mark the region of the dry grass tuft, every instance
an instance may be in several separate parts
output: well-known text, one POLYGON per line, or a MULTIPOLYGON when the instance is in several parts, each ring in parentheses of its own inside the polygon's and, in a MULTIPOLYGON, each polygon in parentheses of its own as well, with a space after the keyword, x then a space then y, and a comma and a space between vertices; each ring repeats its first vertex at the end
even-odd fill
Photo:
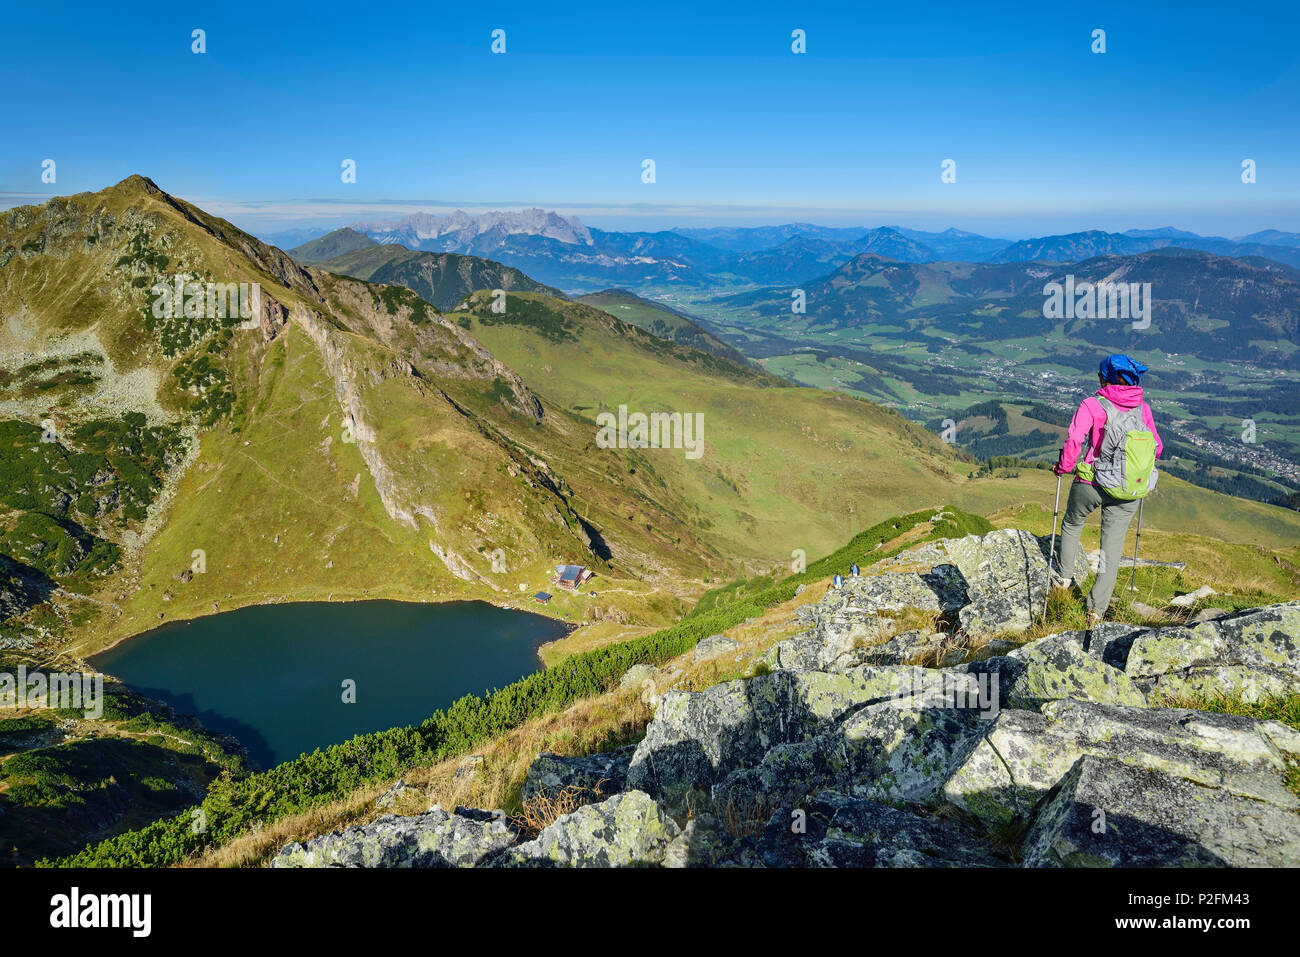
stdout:
POLYGON ((855 645, 860 648, 880 645, 908 631, 920 631, 928 633, 938 633, 950 636, 945 640, 944 649, 958 639, 950 634, 950 624, 940 615, 919 608, 905 608, 881 613, 867 627, 866 632, 856 640, 855 645))
POLYGON ((514 819, 514 823, 531 838, 537 836, 541 831, 561 817, 572 812, 585 805, 598 802, 605 797, 602 786, 606 782, 600 781, 594 789, 573 785, 558 789, 550 789, 537 793, 524 801, 520 812, 514 819))
POLYGON ((748 800, 739 800, 728 798, 715 806, 715 812, 729 833, 735 838, 754 837, 759 835, 776 810, 776 805, 765 796, 756 795, 748 800))
POLYGON ((964 661, 971 656, 973 648, 970 637, 963 633, 956 633, 942 632, 943 638, 936 647, 922 655, 917 663, 924 667, 940 667, 957 659, 950 657, 957 653, 961 654, 960 660, 964 661))

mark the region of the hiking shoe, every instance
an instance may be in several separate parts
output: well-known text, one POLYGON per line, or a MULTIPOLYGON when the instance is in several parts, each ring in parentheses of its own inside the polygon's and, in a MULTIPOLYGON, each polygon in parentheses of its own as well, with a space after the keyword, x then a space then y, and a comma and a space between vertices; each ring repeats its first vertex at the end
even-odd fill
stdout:
POLYGON ((1103 616, 1091 611, 1087 613, 1087 630, 1090 631, 1103 621, 1103 616))
POLYGON ((1051 586, 1060 589, 1068 590, 1072 587, 1073 583, 1072 579, 1067 579, 1052 571, 1050 575, 1051 586))

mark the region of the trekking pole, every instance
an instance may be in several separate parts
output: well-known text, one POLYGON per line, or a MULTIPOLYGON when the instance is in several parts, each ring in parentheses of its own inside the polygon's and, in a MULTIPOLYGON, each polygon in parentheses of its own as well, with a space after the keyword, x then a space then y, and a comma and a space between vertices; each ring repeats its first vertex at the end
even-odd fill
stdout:
POLYGON ((1134 592, 1137 590, 1135 586, 1135 581, 1141 530, 1142 524, 1142 511, 1144 503, 1144 499, 1139 499, 1139 511, 1138 515, 1133 564, 1129 591, 1134 592))
POLYGON ((1055 563, 1055 545, 1057 529, 1057 519, 1059 511, 1059 501, 1061 481, 1061 476, 1058 471, 1057 478, 1055 500, 1054 505, 1053 524, 1051 546, 1049 558, 1049 576, 1052 574, 1055 563))

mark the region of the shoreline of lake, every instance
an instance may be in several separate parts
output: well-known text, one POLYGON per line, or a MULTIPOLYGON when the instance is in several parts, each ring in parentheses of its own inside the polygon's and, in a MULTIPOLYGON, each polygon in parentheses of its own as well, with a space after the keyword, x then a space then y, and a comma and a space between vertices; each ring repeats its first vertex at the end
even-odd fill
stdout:
POLYGON ((68 656, 73 661, 90 664, 91 660, 117 648, 124 643, 173 625, 192 624, 209 618, 252 608, 304 604, 323 604, 346 605, 388 601, 414 605, 442 605, 477 602, 501 609, 545 618, 567 628, 566 633, 548 641, 559 640, 593 622, 574 622, 561 616, 549 614, 544 611, 481 598, 465 597, 439 597, 428 599, 421 598, 370 596, 338 599, 287 599, 281 598, 237 604, 227 609, 196 614, 187 617, 161 620, 149 628, 114 638, 110 643, 96 647, 88 654, 77 653, 74 646, 60 650, 59 654, 68 656))

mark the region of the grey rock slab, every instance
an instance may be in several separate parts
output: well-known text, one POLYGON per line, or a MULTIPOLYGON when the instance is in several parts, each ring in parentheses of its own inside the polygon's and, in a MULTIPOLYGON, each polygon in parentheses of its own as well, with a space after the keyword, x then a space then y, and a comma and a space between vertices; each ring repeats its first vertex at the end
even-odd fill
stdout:
POLYGON ((809 866, 843 867, 848 866, 888 868, 903 867, 1001 867, 1011 863, 1007 858, 992 851, 986 837, 975 827, 950 815, 918 812, 860 799, 845 801, 836 809, 820 842, 809 848, 805 856, 809 866))
POLYGON ((1141 707, 1147 704, 1146 692, 1125 672, 1105 662, 1099 654, 1091 654, 1083 648, 1082 633, 1067 633, 1042 638, 1019 647, 1008 654, 961 666, 961 670, 971 674, 996 674, 1001 707, 1016 709, 1036 709, 1049 700, 1075 699, 1141 707))
POLYGON ((479 865, 517 842, 519 834, 503 819, 477 819, 462 813, 448 813, 436 805, 423 814, 416 816, 386 815, 365 826, 356 825, 301 843, 286 845, 270 863, 275 868, 364 867, 469 867, 479 865))
POLYGON ((1285 786, 1286 763, 1276 722, 1261 722, 1238 716, 1177 709, 1147 709, 1060 699, 1043 705, 1042 712, 1003 710, 942 786, 944 798, 974 816, 992 822, 1006 822, 1028 814, 1082 756, 1090 754, 1156 770, 1251 799, 1268 801, 1286 809, 1300 806, 1300 802, 1285 786))
POLYGON ((671 788, 705 790, 732 771, 757 765, 774 746, 808 739, 842 720, 849 713, 877 702, 920 699, 947 700, 976 688, 976 678, 914 667, 864 666, 841 673, 809 671, 777 671, 750 679, 723 683, 701 692, 670 691, 664 695, 641 743, 637 747, 628 772, 628 785, 661 797, 671 788))
POLYGON ((1204 585, 1192 592, 1180 595, 1175 597, 1170 600, 1170 605, 1176 607, 1185 608, 1192 607, 1200 600, 1217 594, 1210 586, 1204 585))
POLYGON ((1228 616, 1233 613, 1229 609, 1225 609, 1216 607, 1206 607, 1196 613, 1191 620, 1194 623, 1209 621, 1228 616))
POLYGON ((779 744, 769 749, 760 762, 733 771, 714 785, 710 793, 715 807, 746 809, 763 805, 798 805, 810 795, 827 788, 854 797, 892 803, 932 804, 941 801, 941 788, 993 724, 974 707, 955 707, 945 691, 886 701, 861 708, 827 731, 804 741, 779 744))
POLYGON ((1041 807, 1023 846, 1024 866, 1073 867, 1233 867, 1248 866, 1293 867, 1300 863, 1300 817, 1294 810, 1211 787, 1169 773, 1087 754, 1076 762, 1041 807))
POLYGON ((1238 695, 1251 702, 1267 696, 1300 693, 1300 602, 1291 602, 1227 615, 1198 623, 1144 632, 1133 641, 1124 669, 1150 692, 1165 696, 1238 695))
POLYGON ((706 637, 698 642, 693 653, 693 661, 699 662, 730 653, 734 653, 740 646, 737 642, 720 634, 706 637))
POLYGON ((933 657, 943 648, 948 638, 941 633, 924 630, 909 630, 901 633, 884 642, 856 649, 853 653, 853 664, 900 665, 915 663, 919 659, 933 657))
POLYGON ((628 765, 635 750, 635 746, 627 746, 609 752, 577 757, 567 757, 546 751, 539 753, 529 767, 522 790, 522 798, 527 800, 543 793, 553 793, 571 788, 578 788, 596 795, 610 795, 621 791, 625 785, 628 765))
POLYGON ((651 866, 663 864, 672 843, 680 834, 679 826, 644 792, 632 790, 614 796, 603 802, 586 805, 558 819, 540 832, 537 838, 514 848, 498 862, 504 866, 544 867, 549 866, 584 867, 610 867, 651 866))
POLYGON ((625 690, 642 687, 647 680, 653 680, 660 674, 660 670, 654 666, 642 663, 634 665, 626 671, 620 679, 619 688, 625 690))

